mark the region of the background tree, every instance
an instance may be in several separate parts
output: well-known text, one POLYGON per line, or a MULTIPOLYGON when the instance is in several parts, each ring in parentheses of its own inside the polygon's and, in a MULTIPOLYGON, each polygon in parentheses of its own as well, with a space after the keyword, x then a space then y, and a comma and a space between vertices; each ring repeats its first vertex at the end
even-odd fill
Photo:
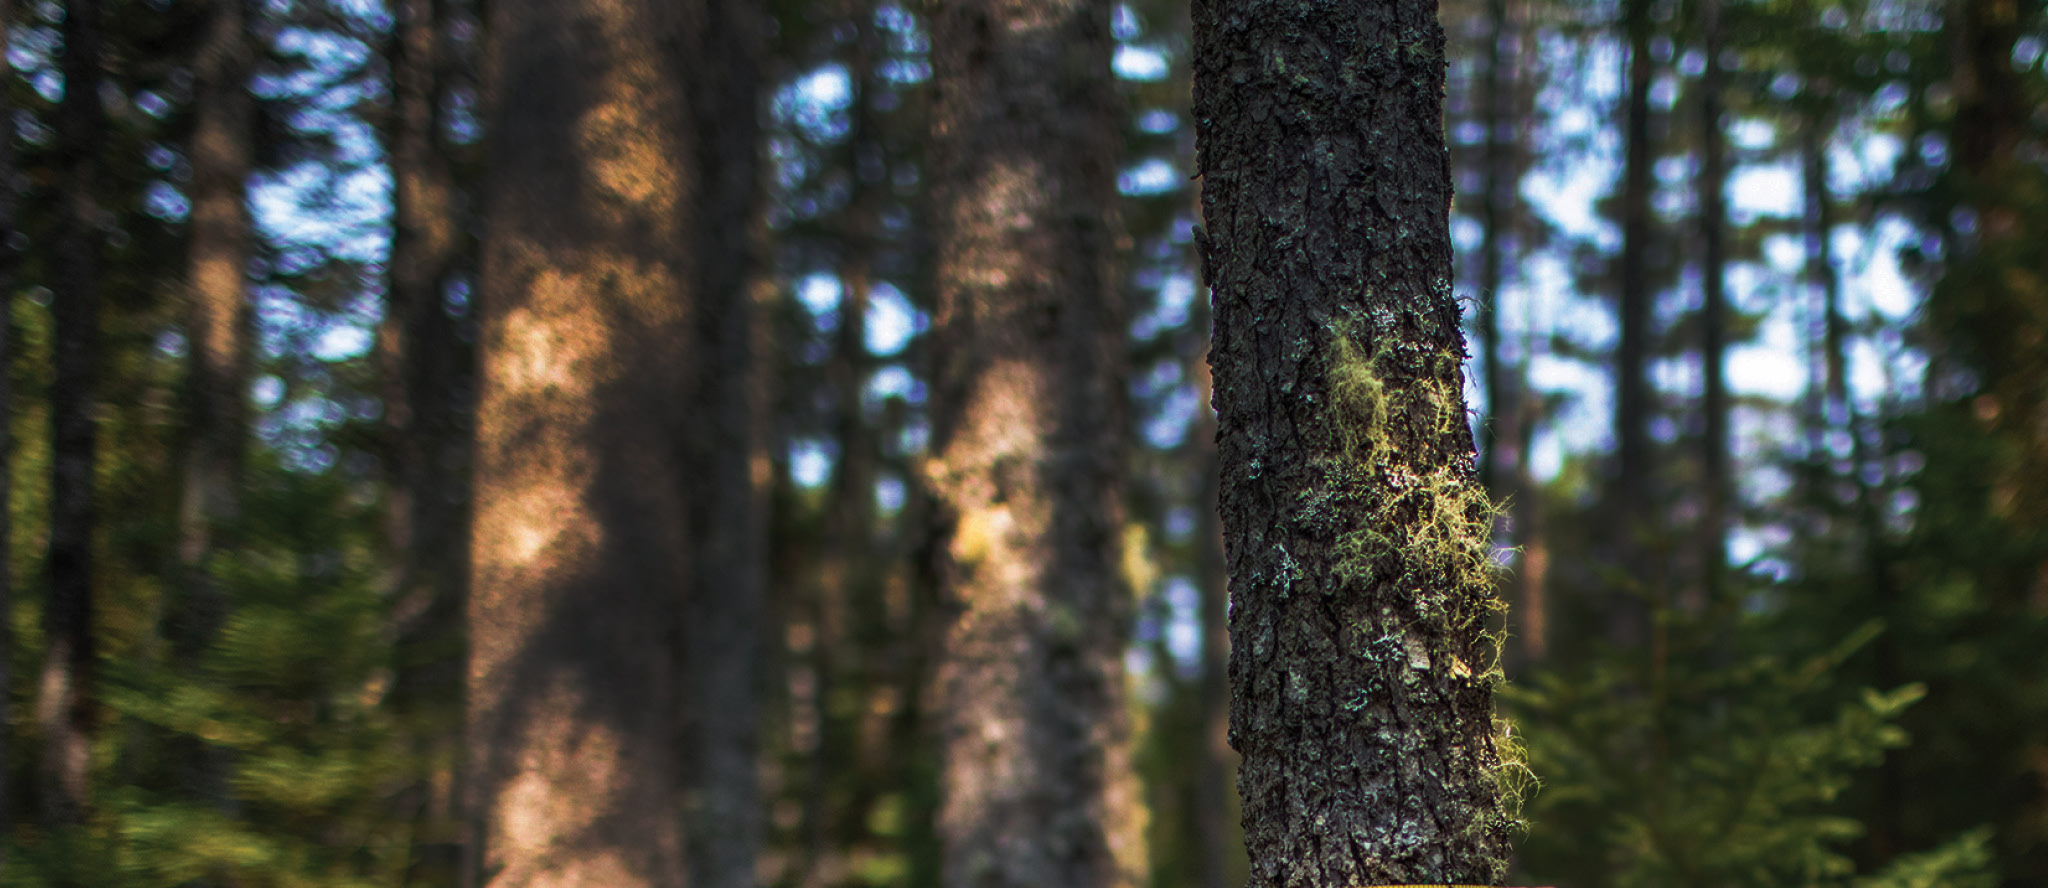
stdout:
POLYGON ((93 415, 97 393, 99 326, 100 209, 93 188, 101 168, 97 161, 105 128, 99 95, 101 82, 100 5, 92 0, 69 4, 63 20, 62 73, 66 87, 58 118, 57 137, 62 157, 58 228, 54 234, 54 376, 51 388, 52 469, 48 567, 49 598, 44 625, 46 644, 38 686, 37 719, 43 740, 41 801, 44 821, 50 829, 81 826, 89 815, 91 754, 100 705, 94 688, 97 656, 94 607, 96 430, 93 415))
POLYGON ((1131 886, 1144 860, 1141 800, 1130 758, 1122 653, 1126 643, 1129 591, 1119 572, 1123 520, 1118 503, 1124 422, 1120 337, 1124 316, 1113 276, 1115 124, 1109 11, 1103 4, 952 2, 934 8, 932 170, 937 286, 931 481, 943 509, 941 575, 950 616, 935 679, 943 713, 944 803, 939 815, 944 885, 1131 886))
POLYGON ((701 373, 678 343, 692 341, 709 295, 698 291, 700 227, 731 222, 700 216, 706 191, 721 171, 698 153, 690 61, 671 53, 708 12, 706 5, 514 3, 494 4, 490 34, 498 104, 488 126, 495 139, 482 279, 482 376, 477 430, 468 702, 470 813, 477 825, 471 883, 680 884, 686 879, 684 808, 676 800, 688 777, 677 743, 688 701, 678 678, 685 607, 702 594, 692 572, 709 553, 693 536, 688 483, 676 458, 695 437, 676 405, 688 402, 701 373))

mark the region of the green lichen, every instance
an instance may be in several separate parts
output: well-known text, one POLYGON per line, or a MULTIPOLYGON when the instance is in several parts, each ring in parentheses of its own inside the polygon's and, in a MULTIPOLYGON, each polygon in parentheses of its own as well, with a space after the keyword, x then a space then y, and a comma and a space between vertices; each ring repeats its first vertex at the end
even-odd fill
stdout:
MULTIPOLYGON (((1456 450, 1465 413, 1455 383, 1462 368, 1462 356, 1362 344, 1349 323, 1333 325, 1327 384, 1337 447, 1333 474, 1343 483, 1366 485, 1365 514, 1342 529, 1335 544, 1335 572, 1342 585, 1379 584, 1410 593, 1419 621, 1435 631, 1422 633, 1437 640, 1477 631, 1481 663, 1468 663, 1451 650, 1426 649, 1427 658, 1457 677, 1496 687, 1504 678, 1500 668, 1501 636, 1489 628, 1487 617, 1506 608, 1495 589, 1500 570, 1491 553, 1492 528, 1506 507, 1491 500, 1456 450)), ((1472 829, 1491 829, 1517 820, 1522 799, 1535 783, 1509 722, 1496 716, 1492 724, 1495 758, 1483 777, 1502 803, 1497 818, 1472 817, 1472 829)))
POLYGON ((1493 592, 1498 569, 1491 555, 1491 530, 1501 511, 1456 457, 1431 461, 1454 436, 1463 420, 1462 403, 1447 378, 1455 380, 1459 360, 1456 355, 1418 354, 1402 357, 1393 349, 1367 350, 1349 331, 1339 329, 1334 335, 1328 383, 1339 452, 1337 471, 1345 480, 1376 487, 1365 500, 1370 513, 1336 540, 1338 575, 1348 582, 1393 581, 1399 588, 1441 590, 1446 594, 1417 596, 1425 617, 1442 617, 1444 630, 1464 630, 1502 605, 1493 592), (1378 563, 1391 552, 1401 564, 1397 576, 1385 576, 1378 563), (1402 360, 1421 372, 1396 373, 1402 360), (1403 385, 1389 386, 1389 378, 1405 377, 1403 385), (1448 607, 1462 614, 1441 613, 1448 607))

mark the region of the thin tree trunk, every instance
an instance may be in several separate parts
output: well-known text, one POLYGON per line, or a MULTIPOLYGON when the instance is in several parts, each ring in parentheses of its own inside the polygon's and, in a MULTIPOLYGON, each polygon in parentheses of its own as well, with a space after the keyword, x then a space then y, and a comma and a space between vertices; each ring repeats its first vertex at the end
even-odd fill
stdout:
MULTIPOLYGON (((233 526, 238 521, 248 432, 249 331, 252 315, 247 283, 251 228, 245 190, 252 165, 253 105, 248 88, 254 53, 241 0, 215 3, 195 63, 195 122, 189 154, 192 169, 187 281, 188 373, 185 394, 189 427, 179 525, 183 589, 168 615, 167 633, 175 665, 188 675, 196 672, 227 618, 229 603, 217 577, 218 561, 234 551, 233 526)), ((193 737, 176 744, 186 791, 226 811, 234 808, 227 783, 233 760, 227 749, 193 737)))
POLYGON ((765 22, 751 0, 712 0, 691 36, 694 62, 687 71, 694 98, 694 155, 702 173, 696 255, 698 395, 704 413, 690 489, 697 538, 704 543, 684 624, 688 774, 686 790, 689 884, 695 888, 752 888, 764 824, 759 800, 757 683, 765 639, 768 590, 768 498, 772 477, 769 453, 766 293, 758 288, 765 251, 764 192, 757 162, 765 22))
POLYGON ((1506 873, 1511 816, 1491 700, 1497 646, 1483 636, 1491 610, 1491 507, 1477 477, 1472 432, 1462 407, 1464 340, 1450 285, 1449 164, 1441 126, 1445 43, 1432 1, 1398 0, 1319 6, 1201 0, 1194 7, 1195 110, 1207 232, 1200 240, 1216 315, 1211 357, 1219 416, 1220 500, 1231 579, 1231 740, 1243 757, 1239 780, 1253 888, 1421 882, 1496 883, 1506 873))
POLYGON ((1480 469, 1481 482, 1493 496, 1505 494, 1505 480, 1501 475, 1504 410, 1510 402, 1502 388, 1507 377, 1500 366, 1499 293, 1504 281, 1504 263, 1508 247, 1505 233, 1512 210, 1515 176, 1511 165, 1510 134, 1514 125, 1510 110, 1512 75, 1507 69, 1507 45, 1511 40, 1509 0, 1487 0, 1488 40, 1481 115, 1486 129, 1482 167, 1481 209, 1484 229, 1476 322, 1479 333, 1485 402, 1480 469))
MULTIPOLYGON (((1803 421, 1811 469, 1805 498, 1816 505, 1825 497, 1826 440, 1836 415, 1832 400, 1840 370, 1833 360, 1839 352, 1838 306, 1840 289, 1833 268, 1832 242, 1832 205, 1828 195, 1826 151, 1828 116, 1808 110, 1800 118, 1800 150, 1804 199, 1805 276, 1812 295, 1819 297, 1817 304, 1809 297, 1806 330, 1809 337, 1809 378, 1803 421)), ((1815 89, 1826 91, 1825 81, 1815 83, 1815 89)))
MULTIPOLYGON (((1950 215, 1944 279, 1930 299, 1929 310, 1941 326, 1957 334, 1981 383, 1974 408, 1987 419, 1988 426, 2018 449, 2020 456, 1997 470, 2002 512, 2023 527, 2048 522, 2048 474, 2037 469, 2048 462, 2048 397, 2039 382, 2048 372, 2041 343, 2048 338, 2048 299, 2037 282, 2048 277, 2048 254, 2039 249, 2048 234, 2035 209, 2043 174, 2023 153, 2037 105, 2030 101, 2029 74, 2015 69, 2013 47, 2044 19, 2040 5, 2022 0, 1950 0, 1946 30, 1951 42, 1950 84, 1956 104, 1950 138, 1952 161, 1943 183, 1958 212, 1950 215)), ((2031 608, 2048 609, 2048 564, 2044 564, 2037 580, 2024 589, 2031 608)))
POLYGON ((1508 668, 1539 665, 1547 659, 1550 641, 1547 592, 1550 558, 1542 488, 1535 476, 1529 455, 1532 449, 1535 431, 1543 419, 1543 397, 1530 382, 1526 362, 1520 380, 1515 426, 1517 439, 1515 469, 1517 498, 1511 505, 1519 550, 1516 584, 1514 650, 1517 655, 1508 668))
POLYGON ((1123 668, 1131 594, 1119 574, 1124 426, 1122 305, 1111 269, 1117 120, 1111 80, 1110 4, 1077 0, 954 0, 933 10, 934 129, 930 155, 939 256, 932 482, 944 504, 945 593, 956 612, 947 630, 937 678, 944 726, 943 883, 951 888, 1060 885, 1075 888, 1134 887, 1145 862, 1141 797, 1132 766, 1123 668))
POLYGON ((73 0, 65 6, 61 62, 66 90, 57 112, 59 205, 53 240, 54 376, 51 389, 52 459, 51 516, 48 558, 49 602, 44 615, 45 653, 39 682, 37 719, 44 744, 41 795, 43 821, 51 828, 78 826, 88 818, 91 743, 97 724, 92 556, 95 504, 96 431, 93 416, 97 397, 100 211, 94 196, 105 122, 101 103, 100 8, 99 0, 73 0))
POLYGON ((445 304, 445 291, 465 251, 460 192, 441 137, 440 108, 448 66, 443 33, 447 16, 444 0, 404 0, 398 5, 390 51, 395 108, 388 137, 393 179, 393 231, 385 317, 377 335, 384 376, 387 447, 387 534, 398 564, 392 618, 395 671, 390 703, 405 732, 411 771, 393 813, 412 825, 406 884, 446 885, 460 874, 459 764, 462 730, 463 615, 469 570, 459 542, 467 537, 468 463, 474 353, 445 304))
MULTIPOLYGON (((1615 373, 1617 391, 1615 429, 1618 457, 1609 541, 1616 548, 1619 565, 1636 583, 1649 584, 1643 535, 1650 517, 1651 485, 1654 479, 1648 435, 1649 393, 1647 367, 1653 297, 1646 269, 1651 238, 1649 93, 1652 83, 1650 0, 1625 0, 1625 27, 1629 50, 1622 208, 1624 239, 1621 260, 1619 341, 1615 373)), ((1649 606, 1640 589, 1625 590, 1610 603, 1609 639, 1621 645, 1640 645, 1649 639, 1649 606)))
MULTIPOLYGON (((11 503, 12 457, 14 448, 11 374, 14 346, 12 315, 19 254, 12 246, 18 233, 14 112, 6 93, 0 90, 0 615, 12 615, 14 586, 11 570, 11 503)), ((12 725, 11 714, 14 644, 11 619, 0 619, 0 726, 12 725)), ((0 765, 0 818, 12 819, 15 814, 9 768, 0 765)), ((11 0, 0 0, 0 58, 7 57, 14 12, 11 0)), ((10 761, 12 730, 0 729, 0 762, 10 761)), ((6 864, 7 843, 0 843, 0 868, 6 864)))
POLYGON ((1729 401, 1724 372, 1726 347, 1725 234, 1727 225, 1725 139, 1722 123, 1722 88, 1720 0, 1699 0, 1698 14, 1706 65, 1700 81, 1699 124, 1702 143, 1702 169, 1697 181, 1702 243, 1702 360, 1704 376, 1703 509, 1700 538, 1701 580, 1697 599, 1686 604, 1696 614, 1721 601, 1725 572, 1730 480, 1729 455, 1729 401))
POLYGON ((619 0, 494 0, 489 31, 493 159, 480 305, 482 361, 476 432, 468 677, 469 812, 475 821, 467 885, 658 886, 686 885, 684 708, 712 704, 689 696, 683 610, 695 607, 704 548, 694 539, 689 474, 725 469, 688 463, 699 424, 721 420, 684 409, 695 393, 701 271, 702 226, 733 223, 700 216, 702 197, 721 171, 703 168, 685 65, 701 60, 678 52, 706 23, 706 4, 619 0))
POLYGON ((875 58, 882 45, 873 22, 873 3, 854 0, 843 11, 854 32, 847 59, 847 75, 852 86, 846 154, 854 184, 838 230, 840 299, 832 348, 825 373, 832 404, 832 429, 839 451, 824 509, 812 649, 820 736, 810 752, 810 774, 804 802, 804 863, 800 886, 820 888, 845 880, 849 854, 857 849, 866 820, 865 805, 841 791, 852 783, 858 797, 876 776, 860 758, 858 722, 867 717, 867 706, 857 713, 838 713, 824 702, 842 694, 866 696, 874 653, 865 647, 875 634, 858 629, 882 616, 872 599, 875 465, 874 434, 862 416, 861 391, 869 373, 865 319, 872 287, 878 207, 885 185, 884 176, 868 177, 865 163, 870 157, 886 171, 872 107, 875 58))

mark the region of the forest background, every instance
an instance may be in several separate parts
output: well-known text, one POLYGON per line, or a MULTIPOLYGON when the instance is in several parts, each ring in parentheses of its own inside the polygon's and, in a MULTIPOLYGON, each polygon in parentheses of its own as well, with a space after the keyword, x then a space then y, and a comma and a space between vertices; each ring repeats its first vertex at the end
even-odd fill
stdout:
MULTIPOLYGON (((1508 504, 1495 534, 1507 611, 1504 702, 1536 778, 1517 845, 1519 879, 1563 885, 2039 885, 2048 883, 2048 140, 2048 13, 2027 0, 1623 0, 1617 3, 1446 0, 1458 294, 1469 309, 1471 411, 1488 488, 1508 504)), ((63 3, 14 1, 6 10, 0 184, 6 571, 0 885, 453 885, 461 835, 453 813, 462 743, 460 681, 478 204, 489 135, 479 118, 481 12, 470 3, 108 1, 82 38, 63 3), (64 561, 83 557, 94 611, 68 610, 64 561), (83 687, 68 734, 51 694, 83 687), (246 297, 225 312, 196 295, 223 286, 246 297), (251 336, 240 357, 214 348, 233 327, 251 336), (63 300, 84 274, 95 300, 63 300)), ((932 272, 925 168, 932 48, 921 9, 889 0, 781 0, 759 101, 767 193, 758 293, 773 322, 769 640, 760 684, 764 885, 937 885, 937 769, 928 686, 935 631, 925 478, 932 272)), ((1243 884, 1223 726, 1223 593, 1205 357, 1208 315, 1197 263, 1186 9, 1173 2, 1117 4, 1115 74, 1124 109, 1118 229, 1132 406, 1122 561, 1136 604, 1129 667, 1152 885, 1243 884)))

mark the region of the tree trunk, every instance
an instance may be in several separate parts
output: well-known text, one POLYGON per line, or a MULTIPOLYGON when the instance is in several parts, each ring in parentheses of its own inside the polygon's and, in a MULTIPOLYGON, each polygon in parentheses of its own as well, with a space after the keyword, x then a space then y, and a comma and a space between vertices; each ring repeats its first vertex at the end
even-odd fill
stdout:
POLYGON ((1319 6, 1203 0, 1195 5, 1195 112, 1207 234, 1200 239, 1216 316, 1211 358, 1219 417, 1220 497, 1231 583, 1231 739, 1243 758, 1239 779, 1253 886, 1333 888, 1394 882, 1496 883, 1506 872, 1511 815, 1491 699, 1498 645, 1482 632, 1495 603, 1489 541, 1493 510, 1478 480, 1462 399, 1464 343, 1451 286, 1448 155, 1443 138, 1444 38, 1431 1, 1391 0, 1319 6))
MULTIPOLYGON (((1516 500, 1510 504, 1519 552, 1515 574, 1516 596, 1513 606, 1516 617, 1512 624, 1515 643, 1509 668, 1539 665, 1548 658, 1550 637, 1547 586, 1550 564, 1550 552, 1542 486, 1535 476, 1529 457, 1536 429, 1543 420, 1543 398, 1530 381, 1527 363, 1523 364, 1514 430, 1517 437, 1515 469, 1516 500)), ((1534 354, 1533 337, 1529 353, 1534 354)))
POLYGON ((48 557, 49 602, 44 615, 45 650, 38 690, 38 726, 44 743, 41 793, 43 821, 51 828, 84 824, 89 803, 90 747, 96 724, 93 574, 94 486, 96 459, 95 411, 98 369, 98 260, 102 238, 100 211, 94 196, 105 123, 101 101, 100 4, 95 0, 73 0, 65 5, 61 62, 66 90, 57 112, 59 206, 52 241, 55 368, 51 389, 52 461, 51 516, 48 557))
MULTIPOLYGON (((1624 25, 1629 46, 1625 124, 1625 152, 1622 200, 1623 234, 1619 304, 1620 328, 1615 374, 1617 392, 1615 422, 1618 457, 1608 541, 1616 550, 1618 566, 1637 583, 1648 585, 1644 530, 1650 520, 1651 486, 1654 482, 1648 433, 1650 397, 1647 375, 1652 301, 1647 263, 1651 237, 1651 162, 1649 97, 1653 76, 1650 48, 1652 0, 1625 0, 1624 25)), ((1625 590, 1610 601, 1609 639, 1624 646, 1641 644, 1649 640, 1649 605, 1640 590, 1625 590)))
POLYGON ((1511 134, 1515 125, 1510 108, 1512 75, 1506 68, 1510 57, 1505 47, 1511 40, 1509 0, 1487 0, 1486 11, 1489 24, 1481 115, 1486 131, 1482 164, 1481 212, 1484 226, 1476 319, 1482 352, 1481 357, 1485 402, 1480 469, 1481 480, 1491 495, 1502 495, 1506 481, 1502 476, 1503 423, 1509 398, 1502 388, 1507 377, 1500 366, 1499 293, 1504 281, 1504 267, 1508 250, 1506 237, 1517 181, 1511 162, 1511 134))
MULTIPOLYGON (((6 93, 0 93, 0 616, 13 614, 13 591, 11 564, 12 509, 3 505, 11 503, 12 459, 14 447, 11 374, 14 346, 12 311, 20 254, 12 247, 18 233, 14 111, 6 93)), ((11 714, 14 644, 11 619, 0 619, 0 726, 12 725, 11 714)), ((12 0, 0 0, 0 59, 7 56, 14 12, 12 0)), ((0 817, 12 818, 15 814, 9 768, 0 765, 0 817)), ((9 745, 14 732, 0 728, 0 762, 11 761, 9 745)), ((7 848, 0 844, 0 869, 6 865, 7 848)))
POLYGON ((696 239, 698 402, 701 406, 690 492, 696 538, 703 542, 684 629, 688 785, 685 792, 691 884, 695 888, 753 888, 763 823, 758 784, 756 685, 767 611, 769 457, 766 299, 760 287, 766 232, 758 163, 762 59, 767 31, 753 0, 711 0, 690 35, 686 58, 693 110, 694 154, 701 174, 696 239))
MULTIPOLYGON (((2018 457, 1997 470, 2001 514, 2023 527, 2048 525, 2048 474, 2037 469, 2048 461, 2048 395, 2039 383, 2048 370, 2041 343, 2048 338, 2048 288, 2038 283, 2048 276, 2048 255, 2039 248, 2048 235, 2039 207, 2044 175, 2027 155, 2029 141, 2039 142, 2027 123, 2037 108, 2027 73, 2015 70, 2013 50, 2023 35, 2036 32, 2044 15, 2039 5, 2018 0, 1950 0, 1947 33, 1952 43, 1950 85, 1956 100, 1950 139, 1952 161, 1944 183, 1959 212, 1950 214, 1944 279, 1930 298, 1929 310, 1939 325, 1958 334, 1959 351, 1982 382, 1974 408, 1995 433, 2017 448, 2018 457)), ((2043 564, 2038 580, 2025 590, 2032 608, 2048 609, 2048 564, 2043 564)))
MULTIPOLYGON (((879 580, 875 556, 877 435, 863 417, 862 392, 870 372, 865 319, 873 286, 881 202, 886 198, 886 175, 887 156, 874 109, 877 82, 874 69, 884 41, 873 22, 874 2, 853 0, 843 12, 854 33, 847 55, 847 76, 852 85, 845 159, 854 181, 837 231, 840 295, 832 348, 824 372, 832 407, 829 419, 838 457, 823 508, 812 649, 817 701, 851 696, 866 700, 877 690, 886 653, 875 641, 888 636, 885 609, 876 594, 879 580)), ((873 796, 892 787, 864 738, 887 736, 867 729, 869 720, 888 716, 865 705, 852 712, 819 705, 817 741, 810 751, 810 783, 804 799, 804 862, 800 886, 822 888, 847 881, 851 855, 862 850, 873 796)))
POLYGON ((933 9, 934 128, 930 159, 939 263, 931 479, 944 511, 943 578, 953 614, 938 671, 944 754, 943 883, 954 888, 1135 887, 1144 862, 1142 808, 1131 761, 1123 668, 1131 594, 1119 573, 1124 430, 1123 311, 1111 266, 1117 120, 1111 80, 1110 4, 1079 0, 954 0, 933 9))
MULTIPOLYGON (((233 525, 237 522, 248 436, 249 332, 252 316, 247 283, 251 226, 245 191, 252 166, 253 102, 248 89, 254 54, 241 0, 228 0, 213 5, 195 62, 194 128, 189 153, 192 170, 188 249, 186 333, 189 345, 185 395, 188 427, 179 529, 183 588, 169 612, 166 632, 176 666, 194 675, 227 618, 229 602, 216 577, 217 560, 231 553, 233 525)), ((197 738, 179 739, 177 753, 185 790, 224 810, 233 809, 227 782, 232 759, 227 750, 197 738)))
POLYGON ((694 607, 704 547, 694 538, 690 475, 724 468, 689 463, 701 424, 721 420, 687 409, 698 377, 693 363, 704 294, 699 292, 702 227, 736 222, 700 216, 703 196, 722 171, 703 168, 686 68, 700 57, 680 52, 707 22, 705 4, 626 0, 494 0, 490 28, 493 159, 481 295, 481 365, 475 453, 468 722, 472 886, 671 886, 685 884, 683 707, 709 704, 686 698, 684 609, 694 607))
POLYGON ((1689 611, 1700 613, 1720 600, 1724 581, 1730 481, 1729 456, 1729 401, 1724 372, 1726 347, 1725 232, 1727 224, 1725 140, 1722 123, 1722 91, 1720 0, 1698 0, 1698 14, 1706 65, 1700 80, 1699 122, 1702 145, 1702 168, 1697 182, 1702 244, 1701 266, 1703 287, 1701 351, 1704 375, 1703 510, 1700 535, 1701 581, 1696 599, 1687 603, 1689 611))
POLYGON ((474 352, 446 305, 445 291, 465 251, 460 194, 441 136, 440 106, 448 64, 443 34, 447 17, 444 0, 405 0, 397 6, 389 53, 395 103, 388 139, 393 183, 393 231, 385 313, 377 337, 384 378, 384 419, 387 438, 387 533, 397 563, 392 620, 395 671, 390 703, 403 727, 411 769, 394 813, 412 826, 406 884, 450 885, 458 875, 461 845, 457 773, 462 732, 463 615, 469 570, 459 542, 467 537, 468 467, 474 352))

